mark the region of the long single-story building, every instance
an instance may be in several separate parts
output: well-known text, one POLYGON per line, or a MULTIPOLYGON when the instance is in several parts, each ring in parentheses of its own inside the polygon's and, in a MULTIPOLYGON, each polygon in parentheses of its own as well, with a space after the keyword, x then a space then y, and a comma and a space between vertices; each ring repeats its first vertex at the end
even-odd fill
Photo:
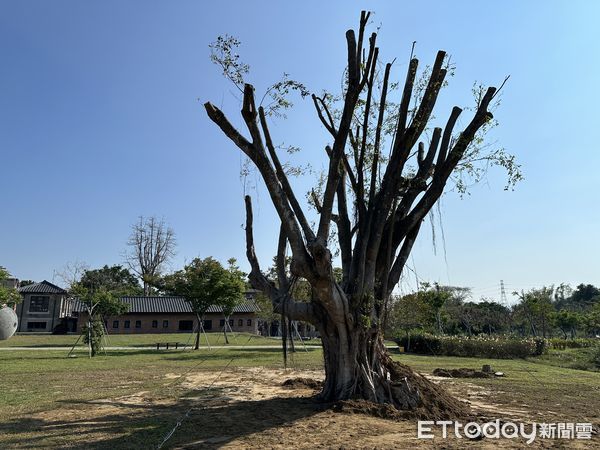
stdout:
MULTIPOLYGON (((87 308, 79 300, 70 298, 67 291, 45 280, 18 289, 24 299, 17 307, 16 311, 19 321, 17 332, 79 332, 87 322, 87 308)), ((139 297, 122 297, 121 301, 129 306, 128 312, 119 316, 105 318, 105 324, 109 334, 145 333, 165 333, 190 332, 197 327, 197 319, 188 302, 183 297, 141 296, 139 297)), ((254 297, 258 291, 248 290, 244 301, 235 307, 229 319, 229 326, 233 331, 258 333, 259 326, 257 314, 258 310, 254 297)), ((205 314, 203 325, 206 331, 222 331, 226 320, 220 307, 212 305, 205 314)))
MULTIPOLYGON (((162 333, 191 332, 197 328, 197 318, 190 305, 183 297, 139 296, 141 297, 122 297, 121 301, 129 306, 128 312, 122 315, 105 318, 105 325, 109 334, 162 333)), ((245 301, 235 307, 232 314, 229 318, 229 327, 236 332, 258 333, 258 319, 256 315, 258 308, 253 299, 253 293, 247 292, 245 301)), ((212 305, 207 311, 204 317, 203 326, 205 331, 222 331, 225 326, 226 319, 220 306, 212 305)), ((75 301, 72 312, 73 317, 78 321, 77 330, 87 323, 88 317, 86 307, 80 301, 75 301)))

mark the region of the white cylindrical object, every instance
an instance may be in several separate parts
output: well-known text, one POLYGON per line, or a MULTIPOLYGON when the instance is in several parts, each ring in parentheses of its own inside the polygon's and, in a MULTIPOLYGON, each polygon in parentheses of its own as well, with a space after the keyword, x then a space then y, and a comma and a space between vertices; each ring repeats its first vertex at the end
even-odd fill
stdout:
POLYGON ((8 339, 16 332, 18 323, 18 318, 16 314, 12 308, 4 307, 0 309, 0 340, 4 340, 8 339))

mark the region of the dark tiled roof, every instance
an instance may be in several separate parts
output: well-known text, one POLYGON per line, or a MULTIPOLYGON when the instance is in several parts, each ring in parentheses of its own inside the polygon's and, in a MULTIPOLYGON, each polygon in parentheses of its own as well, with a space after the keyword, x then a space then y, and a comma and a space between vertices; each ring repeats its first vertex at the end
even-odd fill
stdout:
POLYGON ((17 289, 20 293, 51 294, 67 294, 67 292, 63 289, 45 280, 44 281, 25 286, 17 289))
MULTIPOLYGON (((120 301, 130 305, 128 313, 193 313, 192 309, 189 303, 182 297, 169 297, 148 296, 144 297, 122 297, 120 301)), ((252 313, 258 311, 257 305, 251 300, 247 300, 236 306, 233 311, 235 313, 252 313)), ((82 312, 87 311, 85 307, 79 300, 74 300, 73 308, 73 312, 82 312)), ((221 306, 211 305, 206 313, 222 313, 221 306)))

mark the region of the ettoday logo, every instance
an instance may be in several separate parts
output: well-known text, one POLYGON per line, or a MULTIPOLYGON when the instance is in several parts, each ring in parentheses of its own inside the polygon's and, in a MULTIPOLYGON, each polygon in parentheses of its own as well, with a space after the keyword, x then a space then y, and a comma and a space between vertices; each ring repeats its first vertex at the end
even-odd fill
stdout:
POLYGON ((444 439, 448 438, 449 433, 453 432, 456 438, 476 439, 482 437, 494 439, 513 439, 524 438, 527 444, 531 444, 536 438, 549 439, 591 439, 593 430, 592 423, 547 423, 517 424, 513 422, 502 422, 498 419, 492 422, 483 423, 471 422, 463 424, 457 421, 418 421, 417 435, 418 439, 431 439, 435 438, 434 426, 441 427, 441 437, 444 439))

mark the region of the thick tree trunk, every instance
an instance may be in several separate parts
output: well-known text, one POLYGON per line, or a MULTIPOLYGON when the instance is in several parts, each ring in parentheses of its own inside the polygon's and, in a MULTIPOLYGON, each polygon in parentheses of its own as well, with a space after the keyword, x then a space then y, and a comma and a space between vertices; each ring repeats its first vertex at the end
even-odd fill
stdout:
POLYGON ((346 329, 339 333, 321 334, 324 356, 324 363, 326 376, 323 389, 320 396, 324 401, 332 402, 341 400, 360 399, 389 404, 402 411, 407 411, 419 417, 433 419, 445 419, 469 416, 468 406, 454 398, 442 388, 404 365, 391 359, 380 335, 370 336, 368 331, 351 330, 346 329))
POLYGON ((329 401, 349 399, 355 397, 360 397, 375 401, 378 401, 378 388, 380 383, 375 373, 380 366, 379 355, 372 352, 385 350, 381 348, 375 349, 367 343, 366 332, 357 330, 352 331, 346 328, 341 332, 335 332, 320 336, 322 340, 326 377, 322 398, 329 401))

